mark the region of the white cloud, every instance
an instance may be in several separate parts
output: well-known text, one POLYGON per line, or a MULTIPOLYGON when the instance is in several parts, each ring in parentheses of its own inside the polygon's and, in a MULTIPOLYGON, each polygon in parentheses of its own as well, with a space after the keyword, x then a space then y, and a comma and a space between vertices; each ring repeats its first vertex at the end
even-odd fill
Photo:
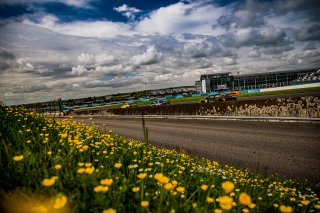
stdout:
POLYGON ((51 15, 47 15, 41 18, 39 23, 26 19, 22 23, 45 28, 65 35, 69 35, 85 37, 106 38, 113 38, 119 35, 127 35, 127 36, 136 34, 132 29, 131 25, 118 22, 104 21, 93 21, 89 22, 83 21, 78 21, 66 23, 59 23, 57 17, 51 15))
POLYGON ((146 52, 145 52, 140 55, 136 55, 131 58, 133 64, 136 65, 148 65, 157 63, 162 60, 163 56, 163 54, 158 52, 155 47, 156 46, 149 46, 146 50, 146 52))
POLYGON ((134 19, 135 18, 135 14, 140 12, 142 11, 134 7, 129 7, 128 5, 124 4, 123 5, 118 7, 114 8, 114 10, 120 13, 130 19, 134 19))
POLYGON ((136 29, 143 33, 149 33, 172 34, 187 33, 203 35, 221 35, 224 31, 223 29, 218 27, 214 28, 212 26, 217 23, 217 19, 224 13, 224 8, 218 8, 212 5, 185 4, 181 2, 178 3, 166 7, 162 7, 157 10, 152 12, 149 17, 145 18, 138 23, 136 29))
POLYGON ((233 65, 237 64, 237 63, 236 59, 227 57, 226 57, 224 58, 223 59, 223 63, 226 65, 233 65))
POLYGON ((80 76, 88 72, 87 68, 83 67, 85 66, 79 65, 77 67, 73 67, 70 73, 69 74, 71 75, 80 76))
POLYGON ((67 5, 79 7, 88 7, 89 5, 89 0, 1 0, 0 4, 6 4, 13 5, 18 4, 35 3, 53 2, 57 2, 66 4, 67 5))
POLYGON ((84 64, 89 65, 99 66, 102 65, 109 64, 115 61, 115 59, 113 55, 101 54, 94 55, 94 54, 85 53, 81 53, 78 57, 78 61, 84 64))

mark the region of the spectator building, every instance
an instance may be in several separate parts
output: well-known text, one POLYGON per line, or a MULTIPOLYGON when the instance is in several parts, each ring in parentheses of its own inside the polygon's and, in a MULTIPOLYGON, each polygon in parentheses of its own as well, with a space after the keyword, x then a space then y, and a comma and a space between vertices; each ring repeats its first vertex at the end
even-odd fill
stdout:
POLYGON ((195 82, 195 87, 196 91, 204 93, 217 91, 222 90, 229 90, 236 91, 254 89, 268 88, 295 85, 311 83, 320 82, 320 69, 316 68, 306 69, 284 71, 270 72, 259 73, 249 74, 241 74, 234 75, 230 72, 222 73, 209 74, 201 75, 200 80, 195 82))

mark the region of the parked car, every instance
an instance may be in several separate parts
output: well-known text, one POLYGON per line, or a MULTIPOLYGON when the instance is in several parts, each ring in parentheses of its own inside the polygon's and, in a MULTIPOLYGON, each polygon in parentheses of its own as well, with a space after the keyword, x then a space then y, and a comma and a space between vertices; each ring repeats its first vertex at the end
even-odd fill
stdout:
POLYGON ((150 106, 156 106, 167 105, 170 103, 162 100, 159 101, 156 101, 150 104, 150 106))
POLYGON ((206 97, 206 98, 201 100, 200 103, 208 103, 212 102, 227 101, 235 101, 237 100, 236 97, 233 96, 229 94, 224 94, 226 95, 221 94, 217 94, 215 95, 206 97))

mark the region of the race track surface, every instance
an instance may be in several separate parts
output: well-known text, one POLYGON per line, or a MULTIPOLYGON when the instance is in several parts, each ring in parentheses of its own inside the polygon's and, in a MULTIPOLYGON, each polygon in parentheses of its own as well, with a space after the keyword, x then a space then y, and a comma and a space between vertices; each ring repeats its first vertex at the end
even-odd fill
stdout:
MULTIPOLYGON (((251 170, 262 174, 273 175, 286 178, 292 178, 300 181, 307 179, 314 183, 320 183, 320 124, 302 123, 267 122, 249 121, 180 120, 167 119, 146 119, 146 123, 149 133, 149 140, 153 145, 169 148, 174 148, 178 147, 193 155, 204 157, 239 168, 247 168, 251 170)), ((101 117, 94 117, 93 121, 97 125, 99 125, 101 129, 112 130, 120 135, 143 140, 142 122, 141 119, 128 119, 101 117)), ((92 122, 85 117, 77 117, 72 119, 79 121, 82 120, 89 124, 92 122)))

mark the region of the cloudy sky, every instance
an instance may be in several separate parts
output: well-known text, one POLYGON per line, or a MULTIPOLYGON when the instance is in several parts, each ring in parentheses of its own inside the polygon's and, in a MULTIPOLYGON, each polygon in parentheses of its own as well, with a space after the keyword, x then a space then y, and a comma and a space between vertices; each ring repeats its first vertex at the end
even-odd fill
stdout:
POLYGON ((144 90, 146 81, 147 89, 192 85, 199 79, 201 74, 222 72, 247 73, 320 67, 320 0, 289 0, 259 1, 249 0, 245 1, 223 0, 187 0, 183 1, 173 0, 0 0, 0 99, 7 104, 15 104, 46 101, 60 98, 64 99, 106 95, 121 92, 144 90))

